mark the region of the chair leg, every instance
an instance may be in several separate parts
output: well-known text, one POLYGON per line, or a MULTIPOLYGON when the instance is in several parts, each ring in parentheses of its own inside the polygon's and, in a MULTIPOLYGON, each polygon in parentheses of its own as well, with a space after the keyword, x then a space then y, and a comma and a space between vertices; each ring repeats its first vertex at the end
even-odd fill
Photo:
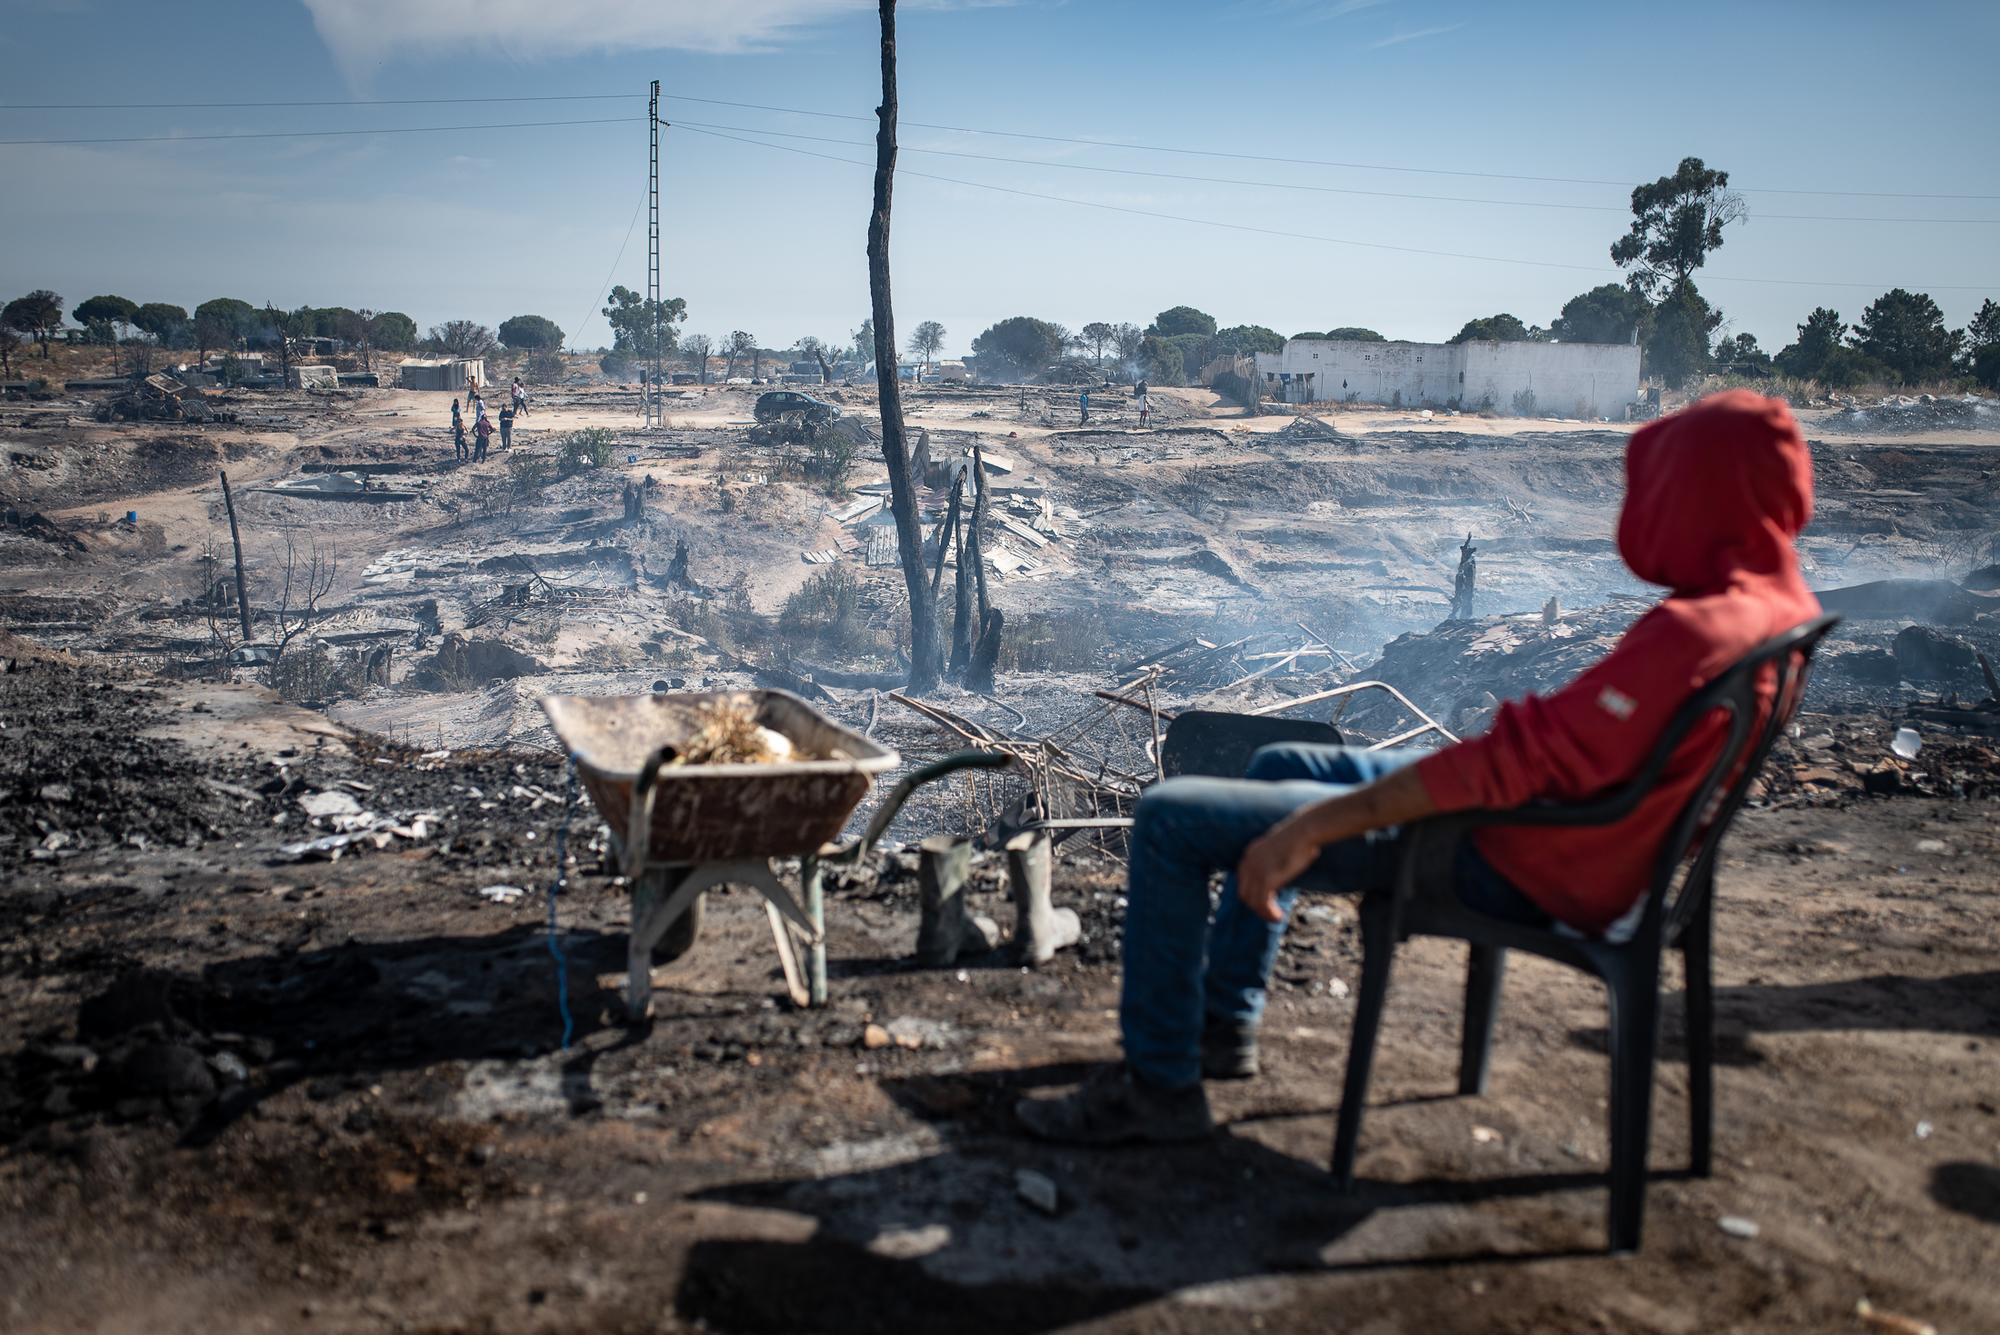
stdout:
POLYGON ((1332 1165, 1336 1188, 1344 1193, 1353 1189, 1355 1160, 1376 1042, 1385 1002, 1395 944, 1392 903, 1364 898, 1360 914, 1363 942, 1363 965, 1338 1117, 1332 1165))
POLYGON ((1619 970, 1607 978, 1611 994, 1609 1035, 1611 1075, 1609 1241, 1612 1254, 1627 1254, 1639 1249, 1645 1201, 1653 1076, 1658 1030, 1658 965, 1656 956, 1647 964, 1619 970))
POLYGON ((1712 907, 1706 904, 1685 930, 1682 943, 1686 989, 1686 1013, 1685 1017, 1690 1125, 1690 1170, 1698 1178, 1711 1174, 1714 1113, 1714 1000, 1712 970, 1712 907))
POLYGON ((1491 1039, 1505 967, 1505 949, 1474 942, 1470 947, 1464 1006, 1461 1060, 1458 1091, 1460 1095, 1482 1095, 1486 1090, 1491 1039))

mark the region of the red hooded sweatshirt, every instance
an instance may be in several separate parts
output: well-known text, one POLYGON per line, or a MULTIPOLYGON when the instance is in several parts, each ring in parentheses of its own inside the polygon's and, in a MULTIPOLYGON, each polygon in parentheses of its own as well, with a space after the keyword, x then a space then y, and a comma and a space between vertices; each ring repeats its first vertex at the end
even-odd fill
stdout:
MULTIPOLYGON (((1440 812, 1515 808, 1531 800, 1588 801, 1634 776, 1683 701, 1761 642, 1820 614, 1799 572, 1792 544, 1813 513, 1811 455, 1786 403, 1739 390, 1712 396, 1634 433, 1626 452, 1627 491, 1616 534, 1620 555, 1638 578, 1670 589, 1669 595, 1632 626, 1604 659, 1552 695, 1504 703, 1486 733, 1425 757, 1416 770, 1440 812)), ((1554 918, 1590 935, 1600 935, 1631 908, 1648 887, 1659 845, 1726 739, 1726 719, 1718 714, 1683 740, 1657 784, 1630 816, 1604 827, 1498 827, 1474 832, 1476 846, 1493 867, 1554 918)), ((1767 718, 1773 687, 1767 682, 1762 707, 1767 718)))

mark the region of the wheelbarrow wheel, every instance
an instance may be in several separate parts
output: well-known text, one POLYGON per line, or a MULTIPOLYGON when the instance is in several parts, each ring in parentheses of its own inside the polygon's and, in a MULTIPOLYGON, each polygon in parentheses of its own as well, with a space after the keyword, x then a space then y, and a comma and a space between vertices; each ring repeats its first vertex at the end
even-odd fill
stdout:
POLYGON ((651 954, 655 966, 671 963, 687 953, 695 944, 701 929, 706 897, 705 891, 696 896, 685 911, 669 926, 659 942, 654 945, 651 954))

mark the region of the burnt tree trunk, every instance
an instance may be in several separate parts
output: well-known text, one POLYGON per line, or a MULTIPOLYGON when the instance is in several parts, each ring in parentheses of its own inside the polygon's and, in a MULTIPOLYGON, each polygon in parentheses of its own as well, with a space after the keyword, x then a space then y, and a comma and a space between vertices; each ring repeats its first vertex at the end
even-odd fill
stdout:
POLYGON ((983 466, 983 452, 976 442, 972 461, 975 489, 972 516, 970 545, 976 586, 979 623, 983 627, 991 607, 988 594, 984 539, 988 527, 989 509, 989 493, 983 466))
POLYGON ((942 571, 947 556, 950 552, 950 544, 960 518, 963 489, 963 473, 955 483, 945 519, 941 523, 938 533, 938 548, 936 560, 930 583, 931 597, 934 603, 941 586, 942 571))
POLYGON ((247 596, 247 585, 238 525, 232 494, 225 473, 219 473, 228 518, 234 556, 234 565, 241 633, 244 641, 252 639, 250 606, 247 596))
POLYGON ((971 656, 974 632, 973 617, 973 600, 965 528, 961 523, 958 534, 953 633, 948 673, 955 681, 961 677, 971 656))
POLYGON ((1004 634, 1004 616, 998 608, 989 608, 982 618, 978 640, 968 660, 962 683, 966 689, 980 694, 991 695, 995 690, 995 676, 1004 634))
POLYGON ((897 107, 895 36, 895 0, 880 0, 882 102, 878 109, 877 151, 872 213, 866 237, 882 431, 882 451, 891 487, 891 509, 898 535, 899 552, 909 603, 911 634, 911 669, 907 691, 913 694, 929 693, 937 687, 942 666, 936 614, 923 565, 915 483, 912 476, 901 407, 891 295, 889 248, 893 176, 897 153, 896 137, 897 107))

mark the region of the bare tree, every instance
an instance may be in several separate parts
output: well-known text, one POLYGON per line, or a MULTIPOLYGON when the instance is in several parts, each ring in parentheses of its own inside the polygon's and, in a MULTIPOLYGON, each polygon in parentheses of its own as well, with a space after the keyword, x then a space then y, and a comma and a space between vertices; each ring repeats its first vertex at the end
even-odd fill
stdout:
POLYGON ((925 374, 929 372, 933 360, 943 347, 947 332, 940 322, 931 320, 920 323, 913 332, 909 344, 909 351, 920 358, 925 374))
POLYGON ((228 613, 233 602, 233 584, 225 574, 223 558, 213 530, 204 530, 202 546, 187 579, 190 601, 203 612, 213 641, 225 656, 234 646, 228 631, 228 613))
POLYGON ((1057 350, 1058 362, 1071 351, 1079 349, 1083 346, 1083 340, 1065 325, 1051 322, 1048 327, 1057 350))
POLYGON ((338 552, 330 547, 322 547, 316 536, 310 537, 305 551, 301 554, 293 535, 288 532, 285 539, 284 559, 276 601, 275 615, 277 627, 274 661, 281 658, 293 640, 310 629, 319 616, 320 605, 331 591, 338 574, 338 552))
POLYGON ((908 599, 911 631, 911 667, 907 690, 919 695, 936 689, 942 665, 935 606, 923 568, 921 532, 902 413, 893 322, 889 255, 893 182, 897 154, 896 129, 898 111, 896 73, 895 0, 879 0, 882 98, 878 111, 873 201, 867 239, 874 345, 879 391, 883 453, 891 487, 891 508, 898 534, 899 552, 908 599))
POLYGON ((698 377, 698 383, 705 384, 708 359, 713 350, 713 343, 709 336, 702 334, 691 334, 681 340, 681 348, 693 361, 698 377))

